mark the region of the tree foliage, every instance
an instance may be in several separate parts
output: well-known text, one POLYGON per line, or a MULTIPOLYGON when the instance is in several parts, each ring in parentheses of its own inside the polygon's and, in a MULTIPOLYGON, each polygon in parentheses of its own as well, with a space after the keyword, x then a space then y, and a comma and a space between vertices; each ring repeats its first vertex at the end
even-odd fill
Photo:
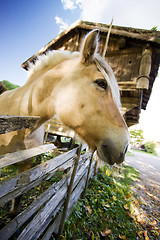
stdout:
POLYGON ((156 145, 156 143, 152 141, 149 141, 144 144, 145 150, 147 153, 150 153, 155 155, 156 153, 155 149, 156 145))
POLYGON ((6 80, 4 80, 2 81, 5 86, 6 86, 8 90, 11 90, 19 87, 19 86, 12 83, 6 80))
POLYGON ((144 134, 143 130, 138 128, 133 128, 135 129, 132 129, 128 132, 130 132, 130 141, 131 145, 135 147, 139 147, 143 144, 144 138, 143 134, 144 134))

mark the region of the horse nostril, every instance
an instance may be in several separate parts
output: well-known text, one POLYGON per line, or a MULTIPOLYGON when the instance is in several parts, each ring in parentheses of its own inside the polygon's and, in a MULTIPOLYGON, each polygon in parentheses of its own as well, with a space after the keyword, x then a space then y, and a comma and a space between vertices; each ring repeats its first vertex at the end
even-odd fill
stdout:
POLYGON ((128 149, 129 143, 127 143, 126 147, 125 147, 123 155, 124 154, 125 155, 128 149))
POLYGON ((125 155, 127 151, 129 143, 126 140, 123 144, 123 140, 122 142, 117 142, 120 144, 115 144, 114 142, 109 139, 105 139, 100 146, 98 150, 98 153, 101 159, 106 162, 112 165, 115 163, 119 164, 123 162, 125 159, 125 155))

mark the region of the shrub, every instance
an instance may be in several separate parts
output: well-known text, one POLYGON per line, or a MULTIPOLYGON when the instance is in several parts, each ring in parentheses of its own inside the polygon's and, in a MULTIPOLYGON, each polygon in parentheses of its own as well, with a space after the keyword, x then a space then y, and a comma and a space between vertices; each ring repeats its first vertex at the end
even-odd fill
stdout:
POLYGON ((132 128, 129 130, 130 134, 130 144, 135 147, 140 147, 142 144, 144 140, 143 134, 143 130, 141 129, 136 128, 132 128))
POLYGON ((145 148, 145 149, 147 153, 156 154, 155 147, 156 147, 156 143, 152 141, 149 141, 144 144, 145 148))

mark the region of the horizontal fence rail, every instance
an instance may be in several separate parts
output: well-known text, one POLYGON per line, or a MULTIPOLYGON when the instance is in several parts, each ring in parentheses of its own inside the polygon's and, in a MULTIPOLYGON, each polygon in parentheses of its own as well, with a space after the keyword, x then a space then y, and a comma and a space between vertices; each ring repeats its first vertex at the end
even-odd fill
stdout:
POLYGON ((4 115, 0 115, 0 134, 4 134, 5 133, 22 129, 31 128, 38 122, 39 118, 40 117, 26 116, 18 116, 4 115))

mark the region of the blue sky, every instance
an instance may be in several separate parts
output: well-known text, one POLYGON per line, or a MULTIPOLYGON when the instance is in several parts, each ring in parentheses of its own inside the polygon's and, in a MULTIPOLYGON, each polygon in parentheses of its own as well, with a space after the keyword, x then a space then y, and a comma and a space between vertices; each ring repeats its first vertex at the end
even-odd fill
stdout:
POLYGON ((51 40, 59 34, 60 29, 69 26, 78 19, 82 19, 92 21, 105 23, 109 23, 114 15, 114 24, 119 25, 150 29, 154 26, 158 26, 160 23, 159 13, 160 5, 160 0, 149 0, 128 0, 126 3, 126 0, 26 0, 28 1, 20 0, 1 0, 0 3, 0 68, 0 80, 8 80, 16 84, 22 85, 25 83, 26 75, 25 70, 21 69, 21 63, 31 56, 51 40))
MULTIPOLYGON (((8 80, 16 84, 21 85, 25 83, 27 75, 26 71, 21 68, 21 64, 51 40, 59 34, 59 31, 69 26, 78 19, 104 23, 109 24, 114 16, 114 25, 125 26, 146 29, 150 29, 156 25, 160 31, 160 16, 159 14, 160 4, 159 0, 111 0, 26 0, 1 0, 0 3, 0 80, 8 80)), ((145 125, 146 133, 150 128, 150 136, 154 132, 160 137, 160 127, 158 126, 160 121, 160 111, 155 105, 160 102, 160 77, 158 77, 155 83, 155 85, 147 110, 142 115, 142 125, 145 125), (151 121, 153 126, 149 128, 151 121), (155 128, 153 132, 153 127, 155 128)))
POLYGON ((62 13, 63 17, 68 20, 68 24, 72 24, 72 23, 76 18, 75 13, 71 14, 70 15, 68 11, 64 11, 62 4, 60 0, 26 0, 28 1, 20 0, 1 0, 0 3, 0 63, 0 80, 8 80, 19 85, 23 85, 25 81, 26 75, 26 71, 21 69, 21 63, 23 62, 37 51, 52 39, 59 33, 59 25, 56 24, 55 17, 62 13))

